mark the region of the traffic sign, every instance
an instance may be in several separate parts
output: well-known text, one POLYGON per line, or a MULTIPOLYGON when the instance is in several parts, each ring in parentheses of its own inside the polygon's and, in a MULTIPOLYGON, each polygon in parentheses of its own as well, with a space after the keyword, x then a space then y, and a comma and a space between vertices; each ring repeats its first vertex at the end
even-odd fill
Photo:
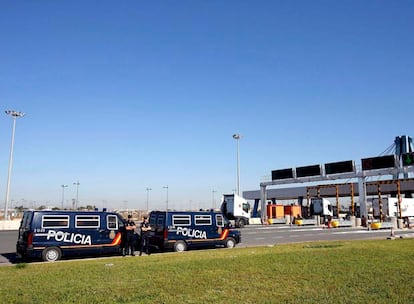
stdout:
POLYGON ((321 175, 321 165, 310 165, 312 166, 298 167, 296 169, 296 176, 299 177, 305 177, 321 175))
POLYGON ((287 168, 289 169, 273 170, 272 173, 272 180, 276 180, 285 179, 293 178, 293 169, 291 168, 287 168))
POLYGON ((324 165, 325 169, 325 174, 329 175, 330 174, 336 174, 341 173, 354 172, 355 168, 354 163, 354 161, 350 160, 348 161, 344 161, 331 163, 327 163, 324 165))
POLYGON ((413 166, 414 164, 414 152, 408 152, 410 153, 406 153, 402 154, 403 167, 404 166, 413 166))
POLYGON ((388 155, 384 156, 376 157, 361 159, 362 166, 362 170, 366 171, 369 170, 373 170, 390 168, 394 168, 396 165, 395 159, 395 155, 388 155))

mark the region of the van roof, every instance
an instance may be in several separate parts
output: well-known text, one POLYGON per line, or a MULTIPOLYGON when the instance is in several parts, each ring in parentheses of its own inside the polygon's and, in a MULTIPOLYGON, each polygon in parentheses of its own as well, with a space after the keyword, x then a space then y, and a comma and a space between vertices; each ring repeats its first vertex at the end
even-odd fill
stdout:
POLYGON ((23 212, 32 213, 65 213, 63 214, 72 213, 70 214, 79 213, 116 213, 114 212, 103 211, 87 210, 48 210, 26 210, 23 212))
MULTIPOLYGON (((221 214, 221 211, 217 210, 199 210, 195 211, 169 211, 167 212, 173 214, 180 213, 184 213, 188 214, 193 213, 214 213, 221 214)), ((157 210, 153 210, 155 211, 151 211, 151 213, 165 213, 168 211, 157 210)))

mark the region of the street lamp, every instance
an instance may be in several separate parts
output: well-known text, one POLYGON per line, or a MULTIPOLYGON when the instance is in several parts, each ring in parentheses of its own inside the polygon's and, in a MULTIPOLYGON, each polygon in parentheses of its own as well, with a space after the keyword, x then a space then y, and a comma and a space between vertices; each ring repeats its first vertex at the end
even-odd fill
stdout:
POLYGON ((62 189, 62 197, 61 208, 63 211, 64 201, 64 190, 67 186, 68 188, 68 185, 63 185, 63 184, 61 185, 62 189))
POLYGON ((212 206, 214 210, 215 208, 215 194, 217 191, 216 190, 212 190, 212 206))
POLYGON ((147 193, 146 208, 148 214, 149 208, 149 191, 153 190, 150 188, 146 188, 147 193))
POLYGON ((79 208, 78 207, 79 198, 78 200, 79 196, 79 186, 80 184, 78 180, 77 182, 73 182, 73 185, 76 185, 77 189, 76 192, 76 204, 75 209, 79 208))
POLYGON ((8 220, 8 207, 10 195, 10 187, 11 177, 13 158, 14 142, 16 119, 24 116, 25 114, 26 113, 19 112, 12 110, 8 110, 4 112, 13 118, 12 136, 11 140, 11 144, 9 160, 8 173, 7 183, 6 194, 5 203, 4 216, 4 220, 8 220))
POLYGON ((239 134, 234 134, 233 137, 236 140, 237 144, 237 181, 236 194, 239 195, 240 195, 240 167, 239 150, 239 141, 241 137, 241 135, 239 134))
POLYGON ((165 186, 162 188, 166 189, 166 210, 168 213, 168 203, 169 205, 168 198, 168 186, 165 186))

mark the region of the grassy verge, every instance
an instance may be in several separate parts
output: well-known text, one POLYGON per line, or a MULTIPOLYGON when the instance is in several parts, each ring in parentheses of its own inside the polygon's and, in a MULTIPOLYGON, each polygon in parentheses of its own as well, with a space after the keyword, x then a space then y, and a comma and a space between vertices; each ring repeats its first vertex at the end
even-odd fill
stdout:
POLYGON ((0 268, 0 303, 214 303, 393 303, 414 303, 414 239, 341 242, 325 242, 283 245, 270 247, 192 251, 181 254, 161 254, 142 257, 111 258, 36 264, 23 264, 0 268))

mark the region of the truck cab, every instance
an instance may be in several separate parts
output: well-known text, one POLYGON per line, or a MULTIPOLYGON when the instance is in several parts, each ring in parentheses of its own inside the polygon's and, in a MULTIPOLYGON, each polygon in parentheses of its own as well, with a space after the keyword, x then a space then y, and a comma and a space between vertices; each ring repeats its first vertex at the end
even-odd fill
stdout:
POLYGON ((333 212, 331 203, 328 199, 317 197, 319 198, 311 198, 310 209, 310 213, 311 215, 328 216, 333 216, 333 212))
POLYGON ((239 228, 243 228, 244 226, 249 224, 250 218, 250 204, 244 198, 239 196, 235 194, 224 194, 222 198, 221 209, 222 213, 229 221, 234 222, 235 227, 239 228))

